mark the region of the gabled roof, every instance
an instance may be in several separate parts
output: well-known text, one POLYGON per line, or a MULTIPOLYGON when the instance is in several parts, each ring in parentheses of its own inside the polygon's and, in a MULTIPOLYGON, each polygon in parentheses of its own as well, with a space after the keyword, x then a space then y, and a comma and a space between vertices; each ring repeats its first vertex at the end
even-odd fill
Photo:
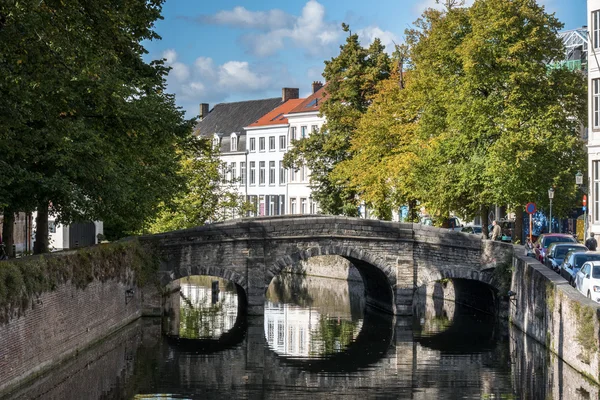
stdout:
POLYGON ((287 124, 288 120, 284 115, 288 113, 304 101, 304 99, 292 99, 285 102, 285 103, 264 115, 256 121, 247 127, 254 127, 274 125, 287 124))
POLYGON ((289 114, 319 111, 321 104, 328 98, 328 94, 326 90, 327 84, 324 85, 324 86, 314 93, 305 99, 297 106, 287 113, 289 114))
POLYGON ((254 122, 267 113, 281 105, 281 97, 265 99, 235 102, 231 103, 221 103, 216 105, 209 113, 206 117, 197 123, 194 129, 194 134, 205 137, 209 137, 216 133, 220 136, 228 136, 232 133, 242 133, 244 127, 254 122))

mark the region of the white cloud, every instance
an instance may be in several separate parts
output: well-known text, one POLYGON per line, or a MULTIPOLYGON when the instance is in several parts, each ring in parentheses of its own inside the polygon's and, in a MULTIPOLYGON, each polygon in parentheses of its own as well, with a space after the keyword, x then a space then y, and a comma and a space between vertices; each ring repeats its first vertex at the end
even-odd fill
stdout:
POLYGON ((290 15, 280 10, 258 11, 250 11, 242 7, 236 7, 230 11, 221 11, 211 16, 201 16, 198 20, 202 22, 260 31, 243 34, 241 41, 253 55, 266 57, 274 54, 288 45, 297 48, 303 49, 310 55, 314 56, 328 54, 338 44, 342 34, 341 28, 335 23, 326 21, 325 16, 325 7, 316 0, 308 0, 299 16, 290 15))
POLYGON ((267 11, 250 11, 241 6, 237 6, 233 10, 229 11, 224 10, 219 12, 214 15, 205 15, 198 18, 200 22, 222 25, 228 25, 237 28, 247 28, 264 30, 285 28, 293 22, 294 18, 290 15, 281 10, 275 9, 267 11))
POLYGON ((161 58, 168 60, 164 63, 172 68, 167 78, 168 91, 176 95, 177 103, 185 109, 189 117, 198 115, 198 103, 209 103, 211 107, 220 102, 227 101, 235 101, 241 98, 255 98, 276 97, 279 90, 284 86, 289 86, 295 83, 290 77, 287 69, 270 63, 266 65, 255 65, 245 61, 230 61, 217 65, 211 57, 198 57, 189 65, 179 61, 177 51, 170 49, 163 52, 161 58))
POLYGON ((401 42, 397 36, 393 32, 389 31, 384 31, 380 28, 376 26, 372 26, 357 30, 362 46, 366 46, 373 42, 377 38, 379 38, 386 49, 387 53, 392 53, 395 48, 395 44, 400 44, 401 42))

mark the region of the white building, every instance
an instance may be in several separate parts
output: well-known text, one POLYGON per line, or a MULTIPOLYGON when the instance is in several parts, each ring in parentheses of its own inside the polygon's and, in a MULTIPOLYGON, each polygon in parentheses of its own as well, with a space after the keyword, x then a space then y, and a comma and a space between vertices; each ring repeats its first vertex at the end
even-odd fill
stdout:
POLYGON ((589 194, 588 199, 589 215, 588 219, 589 223, 589 231, 600 235, 600 68, 599 64, 600 52, 600 0, 588 0, 587 4, 588 12, 588 25, 589 29, 588 40, 588 99, 589 103, 588 108, 588 170, 589 194))
MULTIPOLYGON (((320 82, 313 82, 312 87, 312 94, 305 99, 292 109, 285 116, 289 122, 288 139, 288 147, 291 148, 296 140, 308 137, 313 132, 319 131, 325 122, 325 118, 320 116, 320 107, 326 98, 325 86, 320 82)), ((288 214, 315 214, 319 212, 318 204, 312 199, 312 190, 310 187, 310 172, 306 166, 302 166, 295 170, 290 170, 287 190, 288 204, 288 214)))
POLYGON ((288 149, 288 140, 289 124, 285 114, 300 104, 305 99, 290 99, 245 128, 248 151, 247 177, 248 199, 255 205, 256 215, 282 215, 289 214, 291 209, 286 200, 288 196, 288 172, 283 166, 283 158, 288 149))

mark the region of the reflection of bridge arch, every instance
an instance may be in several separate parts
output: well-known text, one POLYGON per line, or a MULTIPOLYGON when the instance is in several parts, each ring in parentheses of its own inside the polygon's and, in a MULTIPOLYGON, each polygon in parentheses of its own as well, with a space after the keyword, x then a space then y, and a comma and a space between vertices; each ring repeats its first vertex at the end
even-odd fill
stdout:
POLYGON ((366 296, 366 304, 390 313, 396 314, 393 288, 396 287, 396 276, 392 267, 381 257, 376 256, 366 251, 348 246, 330 244, 322 246, 315 246, 305 249, 296 251, 288 255, 279 258, 268 268, 269 272, 268 277, 269 281, 265 283, 265 287, 268 287, 273 277, 277 276, 284 270, 293 270, 297 268, 300 261, 306 261, 312 257, 331 255, 340 256, 351 262, 357 269, 362 277, 366 296))
POLYGON ((167 341, 169 345, 175 347, 180 351, 185 353, 200 354, 209 354, 221 352, 230 349, 234 348, 242 344, 245 338, 247 330, 247 317, 238 313, 235 324, 231 329, 224 333, 217 339, 189 339, 176 337, 167 335, 167 341))
POLYGON ((321 358, 298 358, 282 356, 271 349, 269 349, 266 361, 268 365, 282 365, 303 371, 316 372, 353 372, 375 364, 385 357, 392 346, 394 338, 394 319, 391 315, 377 312, 370 312, 365 314, 361 331, 353 342, 348 345, 344 351, 321 358))

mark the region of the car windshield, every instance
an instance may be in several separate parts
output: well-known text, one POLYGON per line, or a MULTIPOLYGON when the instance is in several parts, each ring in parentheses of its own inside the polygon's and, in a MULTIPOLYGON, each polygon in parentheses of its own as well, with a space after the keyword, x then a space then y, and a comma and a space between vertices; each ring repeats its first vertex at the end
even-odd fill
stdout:
POLYGON ((600 266, 593 266, 592 273, 592 278, 600 278, 600 266))
POLYGON ((588 261, 600 261, 600 254, 581 254, 576 256, 575 257, 575 267, 576 269, 580 269, 583 264, 588 261))
POLYGON ((575 242, 575 238, 568 236, 547 236, 549 237, 545 237, 543 242, 543 247, 547 248, 551 243, 560 242, 575 242))
POLYGON ((585 250, 587 249, 583 246, 558 246, 555 251, 555 258, 564 259, 565 255, 570 251, 578 249, 585 250))

